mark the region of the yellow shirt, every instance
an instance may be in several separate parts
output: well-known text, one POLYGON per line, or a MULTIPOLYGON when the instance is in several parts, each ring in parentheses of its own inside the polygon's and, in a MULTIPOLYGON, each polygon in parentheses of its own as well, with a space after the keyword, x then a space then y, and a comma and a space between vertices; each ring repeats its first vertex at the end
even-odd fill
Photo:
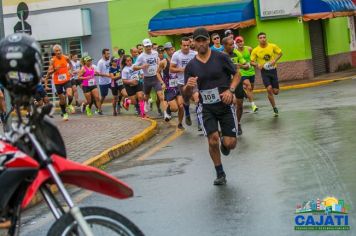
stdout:
POLYGON ((268 43, 266 47, 256 46, 258 47, 254 48, 251 54, 251 61, 257 61, 258 65, 263 66, 265 63, 270 62, 275 59, 278 55, 278 54, 282 53, 282 51, 277 45, 270 43, 268 43))

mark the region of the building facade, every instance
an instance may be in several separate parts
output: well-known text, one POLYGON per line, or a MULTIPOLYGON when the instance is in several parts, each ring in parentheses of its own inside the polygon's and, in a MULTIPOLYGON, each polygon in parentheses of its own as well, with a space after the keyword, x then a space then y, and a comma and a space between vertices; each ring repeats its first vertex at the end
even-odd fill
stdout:
POLYGON ((3 0, 5 29, 5 35, 14 32, 14 27, 20 21, 17 12, 18 3, 23 2, 27 3, 29 10, 29 15, 26 21, 31 25, 32 35, 41 43, 44 56, 47 62, 51 54, 51 46, 56 43, 60 43, 66 53, 76 52, 80 55, 89 54, 97 61, 100 57, 102 48, 111 48, 115 52, 119 48, 124 48, 128 54, 129 49, 151 35, 153 42, 161 44, 171 40, 178 48, 180 36, 192 31, 194 27, 203 26, 214 32, 222 34, 223 30, 228 28, 233 29, 235 35, 242 35, 245 39, 246 44, 253 47, 257 45, 257 33, 262 32, 267 33, 268 40, 280 46, 284 54, 279 65, 280 77, 283 80, 308 79, 321 74, 346 69, 356 65, 355 7, 354 0, 242 0, 235 1, 221 0, 157 0, 151 1, 141 0, 23 0, 3 0), (195 14, 193 19, 184 18, 191 11, 191 18, 195 14), (155 31, 149 28, 155 26, 155 31))

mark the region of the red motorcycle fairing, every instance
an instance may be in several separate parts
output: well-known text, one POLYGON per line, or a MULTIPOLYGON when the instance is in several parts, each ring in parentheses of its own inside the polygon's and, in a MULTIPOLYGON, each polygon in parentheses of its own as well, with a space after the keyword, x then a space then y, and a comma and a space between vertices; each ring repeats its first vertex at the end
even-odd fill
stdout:
POLYGON ((0 154, 3 158, 4 159, 3 161, 1 157, 0 160, 0 166, 5 161, 4 166, 7 168, 27 168, 25 167, 32 168, 39 168, 40 165, 33 158, 22 152, 16 147, 11 145, 11 144, 1 141, 0 142, 0 154))
MULTIPOLYGON (((60 176, 61 180, 66 184, 70 184, 104 194, 112 197, 121 199, 128 198, 133 196, 133 190, 125 183, 110 175, 105 172, 93 167, 83 165, 79 163, 74 162, 64 158, 57 155, 52 155, 51 158, 53 161, 53 165, 56 171, 60 176)), ((42 184, 51 179, 51 175, 49 173, 47 169, 41 169, 38 173, 37 177, 33 182, 28 188, 21 206, 22 209, 26 208, 31 201, 42 184)))

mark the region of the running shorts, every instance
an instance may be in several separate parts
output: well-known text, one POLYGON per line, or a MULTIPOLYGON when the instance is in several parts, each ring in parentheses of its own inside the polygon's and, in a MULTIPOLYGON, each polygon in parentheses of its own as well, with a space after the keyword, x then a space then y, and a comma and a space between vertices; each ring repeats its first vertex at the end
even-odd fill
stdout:
POLYGON ((121 91, 125 88, 124 85, 119 85, 121 86, 115 85, 113 88, 111 85, 110 89, 111 87, 112 95, 114 96, 118 96, 120 92, 121 95, 121 91))
POLYGON ((65 94, 65 93, 68 88, 72 88, 72 84, 71 81, 68 81, 62 84, 55 84, 56 93, 59 95, 64 94, 65 94))
POLYGON ((95 85, 93 86, 82 86, 83 93, 89 93, 98 87, 95 85))
POLYGON ((237 133, 237 123, 235 106, 233 104, 229 105, 219 102, 220 103, 207 105, 199 104, 197 109, 198 117, 203 127, 203 133, 207 136, 215 132, 219 131, 219 125, 220 125, 222 136, 232 137, 236 137, 237 133))
POLYGON ((272 86, 272 88, 279 89, 279 85, 277 73, 277 69, 268 70, 262 69, 261 72, 262 79, 265 87, 272 86))
POLYGON ((160 82, 157 77, 158 76, 153 76, 151 77, 144 77, 143 84, 143 90, 146 95, 150 94, 152 88, 157 92, 162 91, 162 86, 160 82))
POLYGON ((174 89, 166 89, 164 94, 165 96, 165 101, 169 102, 176 99, 176 97, 181 95, 181 94, 178 88, 174 89))
POLYGON ((143 87, 142 83, 138 83, 137 85, 133 86, 125 85, 126 93, 127 91, 128 96, 135 96, 137 92, 141 92, 143 91, 143 87))

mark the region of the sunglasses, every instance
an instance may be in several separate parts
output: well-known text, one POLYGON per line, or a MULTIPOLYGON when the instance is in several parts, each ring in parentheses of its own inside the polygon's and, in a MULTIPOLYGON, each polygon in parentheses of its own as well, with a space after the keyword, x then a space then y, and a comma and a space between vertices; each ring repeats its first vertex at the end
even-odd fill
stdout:
POLYGON ((221 37, 217 37, 213 38, 213 40, 221 39, 219 38, 221 37))

